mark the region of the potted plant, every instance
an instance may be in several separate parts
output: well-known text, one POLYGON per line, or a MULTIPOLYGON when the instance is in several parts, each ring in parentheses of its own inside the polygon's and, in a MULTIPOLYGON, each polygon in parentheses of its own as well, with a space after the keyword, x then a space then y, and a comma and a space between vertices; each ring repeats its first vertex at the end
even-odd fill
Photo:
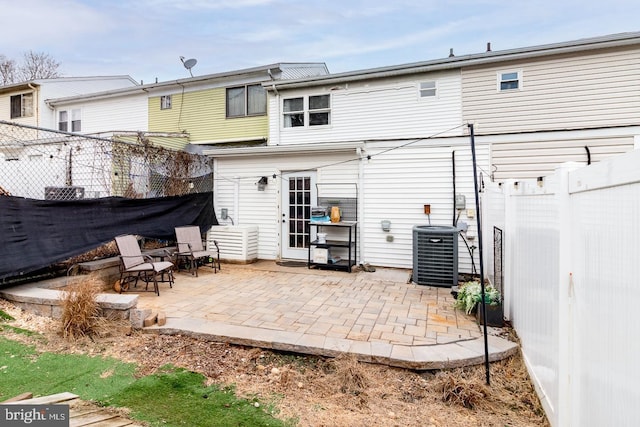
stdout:
MULTIPOLYGON (((479 324, 483 324, 483 314, 481 300, 481 283, 474 281, 462 283, 458 291, 455 306, 460 309, 464 310, 468 314, 476 313, 476 317, 479 324)), ((503 326, 503 317, 502 302, 500 292, 490 284, 485 286, 485 304, 487 312, 487 325, 500 327, 503 326)))

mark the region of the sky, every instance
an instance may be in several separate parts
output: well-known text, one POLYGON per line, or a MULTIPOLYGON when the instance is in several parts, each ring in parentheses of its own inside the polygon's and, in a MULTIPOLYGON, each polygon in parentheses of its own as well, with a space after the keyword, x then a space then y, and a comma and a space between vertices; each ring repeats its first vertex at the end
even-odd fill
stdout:
POLYGON ((31 51, 48 54, 61 64, 59 70, 62 76, 95 76, 128 75, 139 82, 167 81, 190 77, 179 57, 198 60, 192 71, 194 76, 230 71, 282 62, 324 62, 332 73, 350 71, 446 58, 451 48, 456 56, 484 52, 489 41, 494 51, 567 41, 618 33, 640 31, 640 0, 476 0, 384 0, 55 0, 0 0, 0 54, 20 63, 25 52, 31 51))

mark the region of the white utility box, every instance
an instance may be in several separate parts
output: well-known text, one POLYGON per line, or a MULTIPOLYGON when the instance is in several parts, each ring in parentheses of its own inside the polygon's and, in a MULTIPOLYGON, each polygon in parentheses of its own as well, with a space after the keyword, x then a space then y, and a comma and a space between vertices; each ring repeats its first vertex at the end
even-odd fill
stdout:
POLYGON ((218 226, 212 226, 207 235, 207 248, 213 247, 213 239, 218 242, 221 261, 241 263, 251 263, 258 260, 258 226, 245 225, 220 225, 218 226))

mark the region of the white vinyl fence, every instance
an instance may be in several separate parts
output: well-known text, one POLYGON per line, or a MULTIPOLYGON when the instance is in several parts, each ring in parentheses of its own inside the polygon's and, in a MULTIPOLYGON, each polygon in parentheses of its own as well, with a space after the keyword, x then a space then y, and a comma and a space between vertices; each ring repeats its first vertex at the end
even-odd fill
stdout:
MULTIPOLYGON (((511 320, 520 339, 526 363, 552 426, 640 426, 636 405, 640 400, 640 326, 640 319, 635 311, 640 303, 640 149, 615 158, 588 166, 565 164, 552 176, 533 181, 507 182, 500 189, 489 187, 483 196, 484 229, 491 230, 496 226, 503 230, 504 248, 504 284, 505 316, 511 320)), ((486 263, 490 278, 493 273, 492 264, 486 263)), ((491 233, 487 232, 485 242, 491 242, 491 233)))

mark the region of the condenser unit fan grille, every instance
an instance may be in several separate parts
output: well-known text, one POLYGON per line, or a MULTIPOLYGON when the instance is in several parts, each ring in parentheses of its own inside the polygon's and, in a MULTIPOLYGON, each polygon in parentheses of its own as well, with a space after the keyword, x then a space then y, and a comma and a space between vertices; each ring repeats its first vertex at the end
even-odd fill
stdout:
POLYGON ((457 285, 458 277, 458 231, 455 227, 439 226, 414 226, 413 231, 413 281, 418 284, 425 285, 448 287, 457 285))

